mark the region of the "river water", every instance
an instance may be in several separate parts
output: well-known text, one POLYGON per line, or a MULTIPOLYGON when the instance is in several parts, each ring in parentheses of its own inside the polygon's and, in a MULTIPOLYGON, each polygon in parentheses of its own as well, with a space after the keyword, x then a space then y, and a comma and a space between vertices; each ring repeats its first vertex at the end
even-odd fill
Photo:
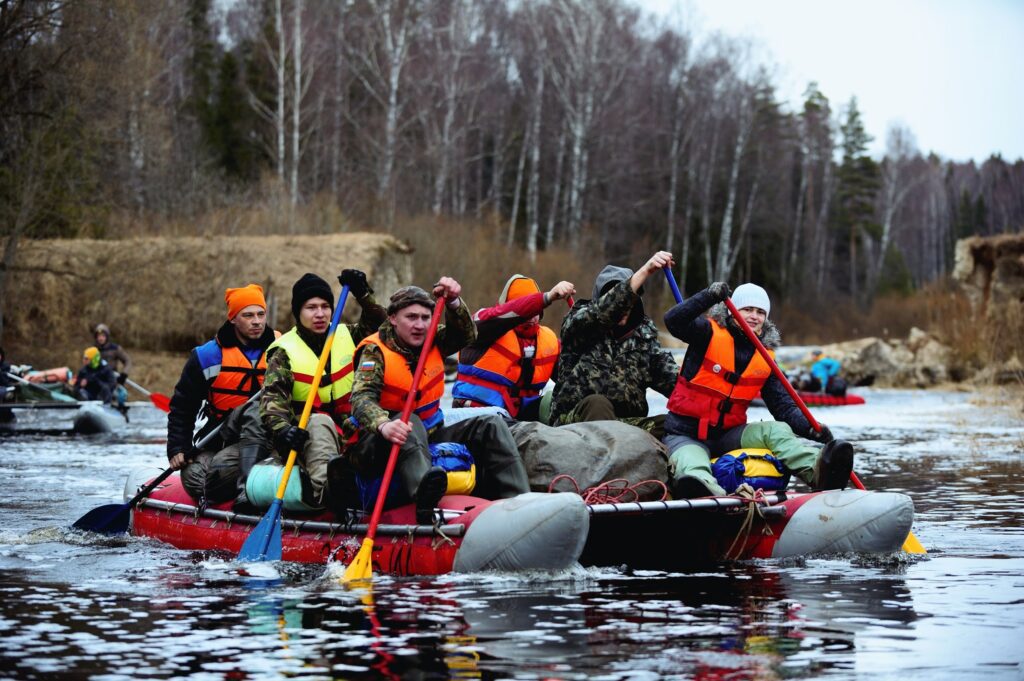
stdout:
MULTIPOLYGON (((86 438, 32 435, 0 438, 0 678, 351 679, 548 678, 592 680, 846 678, 869 679, 1024 679, 1024 420, 1009 403, 980 404, 964 393, 863 390, 867 405, 815 410, 817 418, 857 445, 856 468, 867 487, 910 493, 917 509, 914 531, 929 551, 927 558, 843 556, 743 563, 680 573, 630 571, 625 553, 621 569, 580 568, 560 573, 454 575, 431 579, 376 579, 372 595, 340 588, 337 569, 277 564, 239 565, 226 556, 176 550, 156 542, 124 538, 104 540, 67 531, 69 524, 95 506, 119 502, 129 469, 164 465, 164 415, 148 405, 136 405, 124 433, 86 438)), ((764 410, 751 410, 753 420, 768 417, 764 410)))

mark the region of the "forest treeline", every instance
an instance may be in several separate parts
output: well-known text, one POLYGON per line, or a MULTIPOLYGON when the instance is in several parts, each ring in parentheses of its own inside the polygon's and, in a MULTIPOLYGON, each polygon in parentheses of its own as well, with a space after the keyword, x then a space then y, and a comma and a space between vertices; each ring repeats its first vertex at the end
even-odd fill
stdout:
POLYGON ((433 215, 488 232, 487 248, 507 248, 530 260, 543 251, 598 254, 604 259, 635 265, 655 247, 675 252, 684 289, 691 291, 713 280, 758 280, 782 299, 812 308, 838 296, 866 308, 881 293, 919 289, 950 272, 955 239, 1024 228, 1024 162, 992 157, 980 162, 954 163, 917 148, 912 131, 897 125, 888 131, 884 158, 872 158, 857 101, 834 103, 812 82, 798 111, 781 102, 768 68, 752 59, 746 42, 654 18, 619 0, 74 0, 6 0, 0 3, 0 223, 5 237, 0 303, 20 238, 330 232, 358 227, 393 231, 404 219, 433 215))

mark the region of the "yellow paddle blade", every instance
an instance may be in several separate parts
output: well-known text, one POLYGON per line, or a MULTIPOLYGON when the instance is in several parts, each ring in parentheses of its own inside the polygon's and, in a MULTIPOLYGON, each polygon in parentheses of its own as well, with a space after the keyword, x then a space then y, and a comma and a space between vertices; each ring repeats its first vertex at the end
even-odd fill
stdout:
POLYGON ((916 554, 926 554, 927 551, 916 537, 911 530, 902 546, 904 552, 916 554))
POLYGON ((372 568, 372 557, 373 539, 367 536, 364 540, 358 552, 344 573, 341 579, 341 584, 345 585, 358 580, 371 580, 373 575, 372 568))

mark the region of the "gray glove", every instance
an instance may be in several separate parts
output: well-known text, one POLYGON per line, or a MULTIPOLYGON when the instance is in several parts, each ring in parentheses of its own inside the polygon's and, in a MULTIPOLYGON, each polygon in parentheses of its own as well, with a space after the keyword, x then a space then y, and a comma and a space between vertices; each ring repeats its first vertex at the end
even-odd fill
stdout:
POLYGON ((722 302, 731 296, 731 290, 727 283, 719 281, 720 282, 715 282, 710 285, 707 290, 714 298, 716 302, 722 302))

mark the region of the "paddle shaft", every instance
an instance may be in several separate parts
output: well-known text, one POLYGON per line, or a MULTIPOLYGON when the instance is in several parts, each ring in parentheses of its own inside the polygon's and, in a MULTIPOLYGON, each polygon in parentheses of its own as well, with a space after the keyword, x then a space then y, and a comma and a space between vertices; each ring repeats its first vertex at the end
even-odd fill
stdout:
POLYGON ((149 391, 134 381, 130 379, 125 378, 125 383, 148 397, 154 406, 161 410, 169 413, 170 409, 170 398, 162 394, 149 391))
POLYGON ((147 397, 149 397, 154 394, 134 381, 130 379, 126 378, 125 383, 138 391, 147 397))
MULTIPOLYGON (((412 380, 400 417, 401 422, 408 423, 427 359, 431 351, 437 327, 446 300, 442 295, 436 302, 429 327, 421 349, 419 358, 413 375, 412 380)), ((383 508, 388 489, 391 481, 401 445, 393 442, 382 480, 364 543, 373 541, 383 508)))

